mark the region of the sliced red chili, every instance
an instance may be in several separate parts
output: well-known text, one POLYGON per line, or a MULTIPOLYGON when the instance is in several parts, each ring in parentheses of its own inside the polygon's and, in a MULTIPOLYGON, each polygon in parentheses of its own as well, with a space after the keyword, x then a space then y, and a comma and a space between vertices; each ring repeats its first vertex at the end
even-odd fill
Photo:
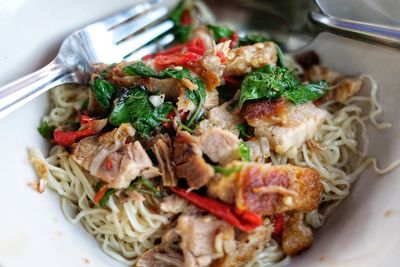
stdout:
POLYGON ((102 185, 96 194, 93 200, 95 204, 99 204, 100 201, 104 196, 108 189, 109 189, 107 185, 102 185))
POLYGON ((190 11, 191 10, 185 9, 187 10, 184 10, 181 17, 181 21, 180 21, 182 25, 187 26, 187 25, 191 25, 193 21, 192 18, 190 11))
POLYGON ((81 123, 81 127, 82 126, 86 125, 86 128, 82 130, 78 131, 70 132, 65 132, 59 129, 55 130, 54 133, 54 142, 65 147, 69 146, 79 140, 85 137, 96 134, 96 132, 92 129, 93 123, 93 119, 86 115, 82 115, 80 119, 81 123))
POLYGON ((280 236, 282 234, 284 226, 284 215, 282 214, 276 214, 274 217, 274 230, 272 234, 272 236, 280 236))
POLYGON ((188 192, 184 189, 175 187, 170 187, 170 190, 185 199, 199 208, 203 209, 232 225, 243 231, 250 231, 263 224, 262 216, 253 212, 244 210, 240 210, 233 206, 217 200, 208 198, 197 194, 192 192, 188 192))

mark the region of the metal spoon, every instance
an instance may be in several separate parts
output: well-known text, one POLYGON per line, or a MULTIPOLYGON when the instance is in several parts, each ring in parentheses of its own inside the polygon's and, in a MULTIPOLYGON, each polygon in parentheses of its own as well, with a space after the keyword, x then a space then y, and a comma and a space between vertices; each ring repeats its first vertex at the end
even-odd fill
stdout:
POLYGON ((338 18, 321 13, 319 6, 312 0, 292 1, 294 0, 272 0, 268 1, 258 0, 249 0, 245 1, 235 0, 224 1, 204 0, 219 22, 228 26, 232 26, 239 31, 251 31, 263 33, 267 33, 269 38, 279 43, 284 51, 288 52, 292 52, 304 47, 313 40, 316 35, 325 30, 331 31, 344 36, 369 42, 369 43, 380 44, 391 47, 400 48, 400 28, 356 21, 338 18))

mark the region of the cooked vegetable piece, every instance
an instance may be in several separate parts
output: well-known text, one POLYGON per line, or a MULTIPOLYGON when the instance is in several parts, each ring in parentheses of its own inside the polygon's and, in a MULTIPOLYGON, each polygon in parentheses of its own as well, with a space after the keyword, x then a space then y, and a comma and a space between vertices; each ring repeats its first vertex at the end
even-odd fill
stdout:
POLYGON ((312 83, 304 84, 297 80, 291 72, 286 68, 270 65, 248 74, 243 81, 241 85, 239 101, 236 108, 240 110, 245 102, 251 100, 265 99, 272 100, 276 100, 283 96, 292 102, 297 105, 312 101, 323 96, 328 87, 326 81, 321 81, 317 83, 312 83))
POLYGON ((184 43, 188 41, 192 27, 192 18, 190 13, 190 9, 188 9, 185 5, 185 1, 181 1, 178 5, 176 9, 171 13, 170 17, 172 21, 173 21, 175 25, 172 31, 175 36, 176 40, 181 43, 184 43))
POLYGON ((255 213, 244 210, 239 210, 235 207, 214 199, 208 198, 197 194, 192 192, 189 192, 184 189, 176 187, 170 187, 171 192, 172 191, 181 197, 184 198, 199 208, 203 209, 209 212, 219 218, 234 226, 243 231, 249 231, 263 224, 263 220, 261 216, 255 213))
POLYGON ((46 139, 51 140, 53 138, 53 134, 56 127, 52 126, 49 125, 47 121, 42 121, 42 122, 38 128, 37 128, 40 134, 46 139))
POLYGON ((251 161, 251 156, 250 149, 246 143, 242 141, 241 143, 240 141, 239 148, 239 152, 243 160, 249 162, 251 161))
POLYGON ((242 167, 243 166, 238 165, 234 165, 236 166, 231 167, 213 166, 215 172, 218 173, 219 173, 225 176, 228 176, 236 172, 237 172, 241 171, 242 167))
POLYGON ((227 27, 220 26, 216 25, 209 25, 211 24, 207 25, 208 29, 212 31, 213 32, 214 38, 215 40, 219 40, 222 38, 227 38, 231 37, 234 33, 234 31, 227 27))
POLYGON ((251 137, 254 130, 253 128, 246 123, 238 124, 236 128, 239 130, 239 137, 243 139, 247 139, 251 137))
POLYGON ((111 108, 113 100, 114 100, 117 94, 118 90, 115 85, 100 77, 96 77, 93 82, 91 88, 93 92, 97 102, 107 111, 111 108))
POLYGON ((191 82, 197 85, 197 89, 191 90, 187 90, 186 93, 187 97, 198 107, 196 109, 187 121, 187 126, 192 127, 195 122, 200 118, 202 109, 204 103, 206 98, 206 94, 204 85, 199 79, 192 77, 188 69, 173 69, 169 68, 157 73, 150 67, 143 62, 139 61, 127 66, 122 70, 129 75, 136 75, 142 77, 150 77, 160 79, 172 78, 181 80, 183 79, 187 79, 191 82))
POLYGON ((54 142, 65 147, 69 146, 81 139, 85 137, 93 135, 97 133, 97 132, 93 127, 94 120, 86 115, 82 115, 80 119, 81 121, 81 127, 86 127, 86 128, 78 131, 70 132, 65 132, 60 129, 55 130, 54 133, 54 142))
POLYGON ((172 104, 166 102, 155 108, 150 102, 148 98, 150 93, 142 86, 138 86, 133 88, 123 90, 121 95, 110 116, 110 122, 114 125, 119 125, 123 123, 130 122, 134 125, 135 129, 144 137, 147 137, 154 128, 160 125, 161 122, 166 120, 167 115, 173 108, 172 104))
POLYGON ((142 177, 138 177, 138 178, 131 182, 131 183, 128 188, 128 190, 133 190, 144 194, 148 194, 156 197, 160 197, 161 195, 161 193, 160 193, 149 179, 146 179, 142 177))

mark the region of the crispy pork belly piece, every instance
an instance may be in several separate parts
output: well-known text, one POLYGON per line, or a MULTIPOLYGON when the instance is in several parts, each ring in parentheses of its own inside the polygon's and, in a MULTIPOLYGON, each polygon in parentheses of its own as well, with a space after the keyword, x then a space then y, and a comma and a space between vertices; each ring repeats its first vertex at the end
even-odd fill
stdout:
POLYGON ((269 143, 267 138, 265 137, 254 137, 249 140, 245 142, 250 149, 251 155, 251 160, 255 162, 265 162, 265 158, 266 160, 271 154, 269 143))
POLYGON ((175 214, 181 214, 179 213, 186 214, 195 214, 199 212, 199 209, 198 209, 193 205, 188 202, 184 199, 176 195, 171 195, 165 198, 164 198, 160 205, 160 208, 163 212, 175 214))
POLYGON ((287 124, 287 104, 284 98, 282 98, 276 101, 263 100, 254 102, 249 102, 244 104, 243 108, 241 110, 241 114, 248 124, 255 127, 260 123, 277 124, 287 124))
POLYGON ((210 265, 213 267, 234 267, 241 266, 246 263, 253 259, 261 247, 265 247, 268 243, 271 237, 272 230, 272 226, 260 226, 249 233, 242 232, 238 233, 236 238, 237 248, 233 254, 227 255, 222 258, 215 261, 210 265))
POLYGON ((355 95, 360 91, 362 83, 361 80, 356 79, 352 78, 344 78, 344 79, 340 81, 334 89, 329 91, 323 96, 321 100, 324 102, 326 101, 333 100, 336 102, 340 103, 344 103, 346 100, 355 95))
MULTIPOLYGON (((146 78, 135 76, 130 76, 123 72, 123 68, 127 66, 133 62, 121 62, 110 68, 107 72, 108 73, 106 77, 114 84, 119 87, 131 87, 140 85, 144 85, 149 91, 158 91, 162 94, 165 94, 167 100, 176 100, 181 92, 186 88, 184 84, 179 80, 170 78, 171 79, 164 79, 146 78)), ((151 66, 151 62, 147 60, 146 64, 151 66)))
POLYGON ((173 157, 173 153, 172 144, 170 137, 167 134, 163 135, 158 135, 152 149, 155 156, 156 156, 158 164, 158 168, 160 169, 162 177, 162 181, 164 186, 177 186, 177 178, 174 171, 174 165, 172 161, 173 157))
POLYGON ((229 47, 231 41, 227 41, 218 44, 212 48, 207 50, 200 62, 200 67, 196 72, 202 77, 206 84, 207 90, 212 90, 221 84, 224 76, 242 76, 254 69, 262 67, 269 64, 276 64, 277 60, 277 53, 275 45, 271 42, 259 43, 252 45, 231 49, 229 47))
POLYGON ((255 69, 271 64, 275 65, 277 61, 277 53, 276 48, 274 43, 270 42, 266 42, 262 43, 257 43, 253 45, 244 46, 233 49, 228 53, 228 58, 224 72, 224 76, 241 76, 255 69))
POLYGON ((358 79, 345 77, 345 78, 338 73, 328 68, 314 65, 306 72, 305 78, 311 81, 315 81, 326 80, 329 85, 335 85, 336 87, 332 90, 328 91, 319 102, 324 102, 329 100, 333 100, 340 103, 344 103, 347 99, 356 94, 361 90, 362 82, 358 79))
POLYGON ((295 255, 304 250, 310 247, 313 241, 313 235, 312 231, 309 226, 306 225, 304 221, 304 213, 297 212, 291 215, 285 225, 282 235, 282 248, 285 253, 289 255, 295 255))
POLYGON ((243 164, 241 170, 233 173, 227 177, 217 178, 213 179, 207 186, 209 195, 220 199, 225 202, 234 204, 240 209, 252 211, 264 215, 271 215, 295 210, 298 211, 311 211, 318 207, 322 186, 318 172, 310 168, 306 168, 289 165, 271 166, 266 164, 252 163, 234 162, 226 167, 232 167, 239 164, 243 164))
POLYGON ((316 82, 323 80, 325 80, 329 85, 333 85, 334 84, 341 79, 342 76, 338 73, 328 68, 319 66, 320 65, 313 65, 312 67, 308 69, 305 73, 305 80, 316 82))
POLYGON ((207 110, 211 109, 218 106, 219 104, 219 95, 217 90, 213 90, 213 91, 206 90, 206 98, 203 107, 207 110))
POLYGON ((209 215, 201 217, 192 215, 181 215, 178 219, 177 231, 181 238, 181 242, 180 245, 184 255, 184 267, 196 267, 209 266, 213 260, 221 257, 225 254, 232 254, 235 250, 236 246, 234 238, 235 234, 233 227, 218 219, 213 216, 209 215))
POLYGON ((272 125, 261 120, 255 121, 251 121, 255 128, 254 134, 259 137, 263 136, 267 137, 272 149, 279 154, 283 154, 292 149, 296 149, 302 146, 305 141, 312 138, 324 121, 327 115, 326 111, 316 107, 313 103, 308 103, 301 105, 292 105, 288 107, 287 120, 286 124, 282 125, 272 125))
POLYGON ((205 83, 208 90, 213 90, 222 83, 222 78, 224 74, 225 65, 227 56, 230 50, 229 46, 231 41, 226 41, 228 42, 223 42, 216 45, 212 48, 207 50, 204 55, 200 62, 200 66, 201 66, 200 70, 198 74, 202 77, 205 83))
MULTIPOLYGON (((184 263, 184 259, 181 251, 176 250, 172 245, 179 242, 179 236, 176 230, 176 223, 172 223, 172 224, 172 228, 168 229, 162 237, 160 243, 153 248, 140 255, 136 263, 135 267, 181 267, 184 263)), ((171 225, 168 225, 169 228, 171 225)))
POLYGON ((201 26, 199 27, 198 27, 192 31, 193 37, 194 38, 199 37, 197 38, 201 38, 204 42, 206 49, 208 49, 212 48, 214 44, 214 40, 213 37, 207 27, 208 26, 201 26))
POLYGON ((184 131, 179 131, 176 136, 174 142, 173 146, 174 150, 173 155, 173 161, 175 165, 175 172, 178 178, 186 178, 188 185, 192 188, 198 188, 206 185, 211 178, 214 174, 214 170, 210 165, 206 163, 202 156, 202 152, 199 146, 197 138, 184 131))
POLYGON ((140 255, 136 263, 135 267, 179 267, 183 266, 183 257, 179 252, 172 250, 171 250, 167 252, 160 252, 156 250, 158 249, 151 249, 140 255))
POLYGON ((127 137, 134 135, 134 129, 128 124, 122 124, 119 128, 99 136, 93 136, 85 138, 80 141, 73 146, 72 158, 81 166, 90 172, 94 176, 107 183, 110 187, 119 189, 128 187, 131 181, 144 173, 153 173, 153 169, 155 176, 159 174, 158 170, 154 168, 152 163, 149 157, 139 142, 137 141, 133 143, 125 144, 127 137))
POLYGON ((213 108, 206 114, 206 119, 200 122, 196 130, 196 134, 200 135, 205 132, 209 129, 214 127, 218 127, 222 129, 227 130, 233 133, 237 136, 239 135, 239 131, 236 127, 241 124, 245 121, 238 115, 228 111, 226 106, 228 105, 224 104, 213 108))
POLYGON ((199 138, 199 144, 202 151, 207 156, 214 162, 223 164, 231 161, 235 159, 239 159, 240 157, 238 150, 239 145, 240 141, 237 136, 230 132, 226 130, 219 128, 215 127, 208 130, 203 134, 199 138))

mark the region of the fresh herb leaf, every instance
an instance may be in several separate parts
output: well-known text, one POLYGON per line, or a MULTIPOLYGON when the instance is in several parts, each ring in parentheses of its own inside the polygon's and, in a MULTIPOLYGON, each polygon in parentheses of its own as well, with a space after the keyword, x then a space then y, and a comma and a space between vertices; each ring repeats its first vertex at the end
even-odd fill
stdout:
POLYGON ((284 97, 297 105, 312 101, 321 97, 328 88, 326 82, 322 81, 318 83, 312 83, 304 84, 299 81, 295 77, 287 68, 272 65, 268 65, 260 69, 247 74, 241 85, 240 92, 240 96, 236 108, 240 110, 245 102, 250 100, 267 99, 272 101, 284 97))
POLYGON ((235 166, 227 168, 229 167, 215 166, 213 166, 215 172, 218 173, 219 173, 225 176, 229 176, 234 173, 238 172, 242 170, 242 166, 241 165, 237 165, 235 166))
POLYGON ((123 123, 130 122, 134 125, 135 129, 140 133, 142 137, 147 137, 154 128, 160 125, 161 122, 173 108, 172 104, 168 103, 164 103, 155 109, 148 99, 149 95, 147 90, 143 86, 138 86, 130 89, 124 89, 113 110, 110 116, 110 123, 117 126, 123 123))
POLYGON ((307 84, 299 84, 295 86, 292 90, 288 90, 283 93, 284 97, 292 102, 296 105, 300 105, 319 98, 324 95, 328 87, 328 85, 326 81, 321 81, 317 83, 312 82, 307 84))
POLYGON ((267 40, 269 39, 261 35, 255 34, 248 34, 243 37, 240 38, 239 41, 240 46, 247 45, 251 45, 257 43, 269 41, 267 40))
POLYGON ((105 207, 109 199, 116 191, 116 189, 110 188, 112 189, 108 189, 105 194, 101 199, 99 202, 100 206, 101 206, 105 207))
POLYGON ((283 57, 283 53, 280 47, 276 44, 275 43, 275 47, 277 52, 277 65, 280 67, 285 67, 284 59, 283 57))
POLYGON ((96 76, 91 87, 97 102, 106 110, 110 109, 112 105, 112 103, 117 94, 118 90, 117 90, 116 86, 104 79, 96 76))
POLYGON ((157 190, 149 179, 141 178, 143 177, 138 177, 138 178, 131 182, 131 183, 128 188, 128 190, 133 190, 141 193, 148 194, 149 194, 155 197, 160 197, 161 195, 161 193, 157 190))
POLYGON ((182 21, 182 17, 184 14, 185 10, 190 10, 185 7, 185 1, 183 0, 178 5, 175 10, 171 13, 170 17, 171 19, 174 23, 174 27, 172 30, 176 40, 181 43, 184 43, 188 41, 190 36, 191 28, 192 30, 192 25, 183 25, 182 21))
POLYGON ((187 126, 192 127, 194 123, 198 121, 201 116, 202 108, 205 101, 206 97, 205 87, 203 83, 200 79, 192 77, 188 69, 176 69, 168 68, 158 73, 155 72, 152 68, 141 61, 138 61, 124 68, 123 71, 129 75, 136 75, 142 77, 150 77, 158 79, 163 79, 172 78, 181 80, 181 79, 185 78, 196 84, 198 88, 195 90, 187 90, 186 93, 187 96, 197 107, 191 116, 187 121, 187 126))
POLYGON ((239 153, 244 161, 250 162, 251 160, 251 156, 250 149, 246 143, 242 141, 242 142, 239 143, 239 153))
POLYGON ((42 121, 42 122, 38 128, 37 128, 39 132, 44 138, 49 140, 53 138, 53 134, 56 127, 52 126, 49 125, 47 121, 42 121))
POLYGON ((239 137, 243 139, 247 139, 251 137, 252 137, 253 132, 253 128, 246 123, 238 124, 236 128, 239 130, 239 137))
POLYGON ((99 191, 103 184, 104 183, 100 181, 96 183, 94 187, 94 191, 97 192, 99 191))
POLYGON ((214 25, 209 25, 211 24, 207 25, 208 29, 212 31, 213 32, 214 38, 215 40, 219 40, 223 38, 227 38, 231 37, 234 33, 234 31, 227 27, 220 26, 214 25))

